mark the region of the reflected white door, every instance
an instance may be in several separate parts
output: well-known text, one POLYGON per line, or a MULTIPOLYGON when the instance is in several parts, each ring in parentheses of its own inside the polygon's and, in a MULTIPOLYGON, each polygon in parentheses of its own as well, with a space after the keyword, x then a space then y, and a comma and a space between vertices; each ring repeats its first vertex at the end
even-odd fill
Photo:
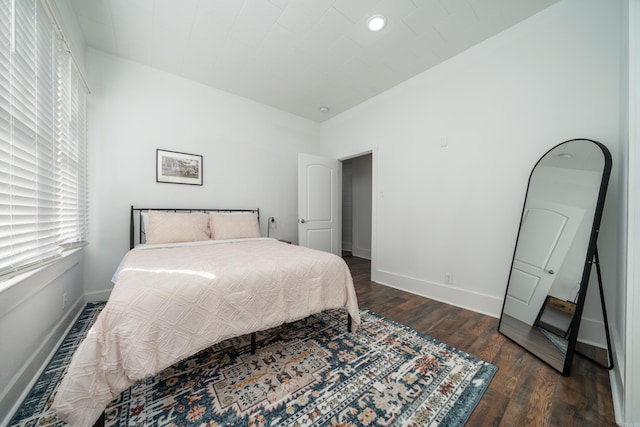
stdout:
POLYGON ((584 216, 585 211, 579 208, 541 201, 530 201, 524 214, 510 278, 507 297, 505 304, 505 313, 532 326, 555 280, 558 270, 562 264, 573 241, 579 226, 584 216), (527 242, 526 246, 519 243, 527 242))
POLYGON ((298 163, 298 233, 299 245, 340 255, 340 205, 341 201, 339 167, 339 162, 335 159, 321 157, 304 154, 299 154, 298 163))

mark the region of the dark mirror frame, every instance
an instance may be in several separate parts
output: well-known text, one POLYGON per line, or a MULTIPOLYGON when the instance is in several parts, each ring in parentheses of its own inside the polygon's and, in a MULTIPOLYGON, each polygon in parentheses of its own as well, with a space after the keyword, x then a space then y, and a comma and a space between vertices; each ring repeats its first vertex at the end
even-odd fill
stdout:
MULTIPOLYGON (((564 364, 561 371, 538 353, 537 354, 522 344, 515 342, 546 363, 566 376, 570 375, 571 367, 575 352, 581 319, 591 273, 591 268, 597 255, 597 241, 609 179, 612 167, 612 157, 607 147, 596 141, 584 138, 575 138, 558 144, 547 151, 536 163, 530 173, 516 242, 503 303, 500 319, 498 326, 498 331, 508 338, 512 338, 502 331, 503 316, 512 273, 521 230, 528 199, 531 180, 538 165, 549 153, 562 145, 575 141, 588 141, 599 147, 603 154, 604 160, 604 166, 591 229, 576 305, 575 313, 571 322, 570 331, 568 338, 568 345, 564 360, 564 364)), ((608 326, 605 321, 605 329, 608 326)))

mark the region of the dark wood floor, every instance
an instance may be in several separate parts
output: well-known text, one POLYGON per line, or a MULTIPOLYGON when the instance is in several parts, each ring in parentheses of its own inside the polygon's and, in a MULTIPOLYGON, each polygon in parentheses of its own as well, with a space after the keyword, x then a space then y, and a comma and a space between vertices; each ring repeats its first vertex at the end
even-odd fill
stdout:
POLYGON ((505 337, 497 331, 498 319, 418 296, 370 281, 370 261, 348 255, 344 257, 352 272, 360 307, 368 309, 496 365, 499 369, 486 392, 468 421, 467 426, 616 426, 609 380, 609 371, 578 355, 574 359, 571 376, 566 378, 505 337))

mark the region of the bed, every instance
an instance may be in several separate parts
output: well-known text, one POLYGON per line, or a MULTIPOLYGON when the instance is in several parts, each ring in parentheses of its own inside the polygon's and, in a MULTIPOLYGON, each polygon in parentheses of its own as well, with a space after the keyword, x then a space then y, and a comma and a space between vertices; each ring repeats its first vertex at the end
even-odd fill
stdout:
POLYGON ((360 320, 356 296, 350 271, 343 259, 335 255, 260 237, 258 210, 168 210, 136 208, 131 206, 130 251, 124 256, 113 278, 114 286, 108 301, 86 338, 75 353, 65 376, 58 387, 52 406, 60 418, 73 426, 91 426, 102 414, 107 404, 135 382, 155 374, 179 361, 223 340, 256 332, 297 320, 328 309, 346 308, 349 327, 357 328, 360 320))

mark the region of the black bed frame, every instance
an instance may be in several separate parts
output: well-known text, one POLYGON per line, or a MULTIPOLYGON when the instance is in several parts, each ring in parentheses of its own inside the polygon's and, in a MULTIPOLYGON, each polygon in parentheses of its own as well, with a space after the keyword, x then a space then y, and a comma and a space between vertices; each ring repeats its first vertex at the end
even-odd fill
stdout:
MULTIPOLYGON (((224 213, 243 212, 256 213, 259 221, 259 208, 253 209, 220 209, 216 208, 210 209, 205 209, 173 208, 169 209, 163 208, 159 209, 153 208, 138 208, 131 205, 130 218, 130 249, 133 249, 137 243, 144 243, 146 240, 146 236, 141 226, 142 218, 142 212, 152 210, 168 212, 189 213, 213 213, 217 212, 224 213), (138 230, 138 233, 136 233, 136 225, 138 230), (136 234, 138 235, 138 238, 136 242, 136 234)), ((251 354, 255 354, 256 350, 256 334, 254 331, 251 335, 251 354)), ((347 328, 348 332, 352 332, 352 317, 347 312, 347 328)))
POLYGON ((142 213, 150 210, 167 212, 188 213, 213 213, 217 212, 222 213, 245 212, 250 213, 256 212, 259 224, 260 219, 259 208, 253 209, 220 209, 216 208, 208 209, 200 208, 196 209, 184 208, 173 208, 169 209, 165 208, 138 208, 131 205, 130 216, 130 249, 133 249, 137 243, 144 243, 146 240, 146 235, 141 226, 142 218, 142 213), (136 228, 137 227, 138 231, 136 234, 136 228))

